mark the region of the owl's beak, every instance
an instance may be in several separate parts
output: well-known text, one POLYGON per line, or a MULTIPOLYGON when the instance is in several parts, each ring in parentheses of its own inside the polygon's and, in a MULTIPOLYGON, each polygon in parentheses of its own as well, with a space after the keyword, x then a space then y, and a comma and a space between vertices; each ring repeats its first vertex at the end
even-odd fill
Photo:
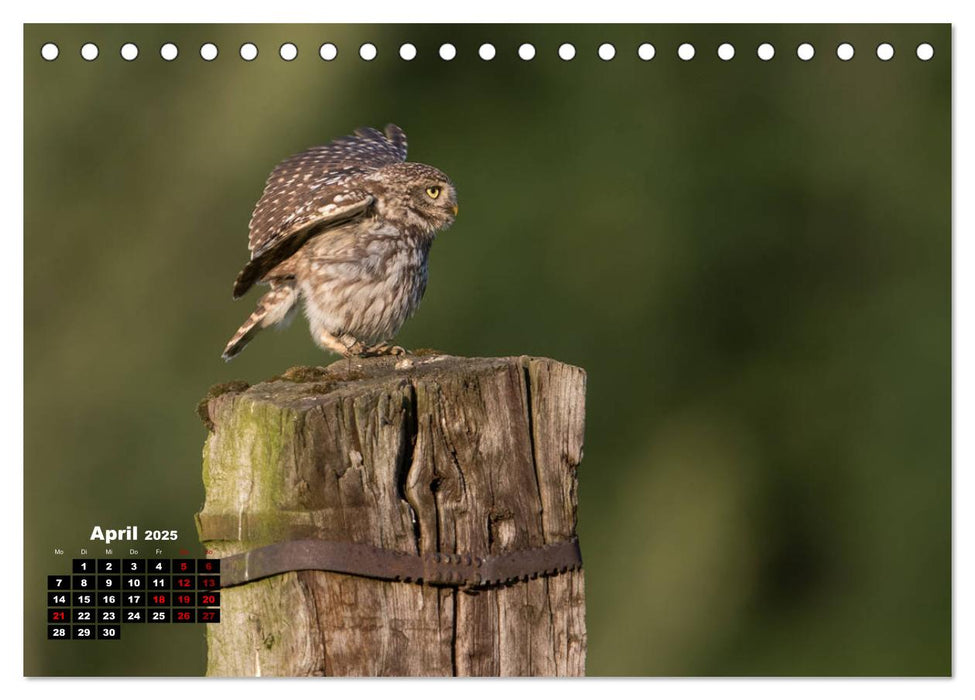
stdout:
POLYGON ((455 217, 456 217, 459 211, 459 207, 456 203, 452 208, 452 212, 455 217))

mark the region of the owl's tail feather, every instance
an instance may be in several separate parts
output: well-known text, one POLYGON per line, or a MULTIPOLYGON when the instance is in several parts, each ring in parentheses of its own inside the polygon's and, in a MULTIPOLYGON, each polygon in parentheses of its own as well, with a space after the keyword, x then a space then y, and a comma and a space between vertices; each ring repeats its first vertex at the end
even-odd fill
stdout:
POLYGON ((228 361, 237 355, 260 330, 284 321, 293 310, 298 297, 298 292, 291 281, 284 283, 280 283, 261 297, 254 312, 250 316, 240 327, 228 343, 222 354, 223 359, 228 361))

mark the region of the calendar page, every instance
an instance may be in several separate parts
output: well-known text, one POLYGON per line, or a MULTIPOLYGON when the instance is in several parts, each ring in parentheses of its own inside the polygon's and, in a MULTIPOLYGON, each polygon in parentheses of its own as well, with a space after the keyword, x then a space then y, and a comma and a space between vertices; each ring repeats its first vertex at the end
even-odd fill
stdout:
MULTIPOLYGON (((363 354, 436 352, 459 357, 548 357, 586 371, 585 458, 578 467, 578 533, 585 573, 584 669, 591 676, 947 676, 951 666, 951 25, 355 24, 29 24, 24 27, 25 676, 204 676, 217 629, 262 623, 256 614, 227 616, 226 559, 201 540, 199 513, 216 484, 204 477, 202 451, 212 429, 204 398, 363 354)), ((528 617, 544 613, 527 602, 516 609, 528 617)))

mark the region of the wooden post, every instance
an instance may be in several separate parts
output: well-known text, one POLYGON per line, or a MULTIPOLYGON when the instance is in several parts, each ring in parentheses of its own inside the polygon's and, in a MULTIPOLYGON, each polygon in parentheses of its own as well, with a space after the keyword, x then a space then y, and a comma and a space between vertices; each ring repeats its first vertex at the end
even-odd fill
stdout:
MULTIPOLYGON (((427 355, 341 360, 325 368, 295 368, 279 378, 250 387, 230 384, 216 390, 199 406, 210 431, 204 450, 205 508, 197 515, 202 539, 213 556, 223 557, 286 539, 311 538, 366 544, 409 553, 502 553, 562 541, 576 535, 576 467, 581 462, 584 422, 585 371, 549 359, 524 357, 478 358, 427 355)), ((464 590, 317 571, 290 572, 222 590, 221 623, 207 626, 209 676, 577 676, 585 674, 584 572, 578 570, 471 593, 464 590)))

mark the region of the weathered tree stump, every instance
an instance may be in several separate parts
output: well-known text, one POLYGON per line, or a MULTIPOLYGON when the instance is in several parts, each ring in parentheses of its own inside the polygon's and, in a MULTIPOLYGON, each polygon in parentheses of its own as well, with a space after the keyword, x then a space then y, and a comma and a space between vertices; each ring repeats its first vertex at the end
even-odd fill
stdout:
MULTIPOLYGON (((431 355, 341 360, 325 368, 297 368, 276 379, 253 386, 227 385, 200 404, 210 431, 204 450, 205 506, 197 518, 202 540, 213 556, 224 557, 283 540, 307 538, 364 544, 415 554, 432 552, 494 555, 564 541, 576 535, 576 468, 583 454, 585 371, 541 357, 469 358, 431 355)), ((584 576, 582 569, 475 591, 321 571, 292 571, 222 590, 221 623, 207 626, 209 676, 576 676, 585 674, 584 576)))

